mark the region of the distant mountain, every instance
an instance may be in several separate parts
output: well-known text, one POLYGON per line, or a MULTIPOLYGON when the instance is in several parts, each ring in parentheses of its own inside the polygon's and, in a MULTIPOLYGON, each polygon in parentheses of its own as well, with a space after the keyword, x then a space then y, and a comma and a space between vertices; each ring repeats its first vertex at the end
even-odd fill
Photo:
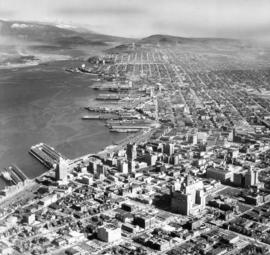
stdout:
POLYGON ((192 40, 188 38, 173 36, 169 35, 165 35, 157 34, 156 35, 152 35, 148 37, 142 39, 137 43, 148 44, 169 44, 184 43, 189 42, 192 40))
POLYGON ((237 50, 251 47, 252 45, 250 42, 227 38, 190 38, 168 35, 156 34, 137 40, 133 40, 133 43, 128 42, 106 50, 106 52, 111 53, 130 53, 134 51, 134 45, 137 50, 139 46, 143 48, 143 47, 147 45, 157 47, 172 47, 176 46, 178 47, 182 47, 189 50, 207 50, 205 49, 211 50, 222 51, 220 50, 226 51, 237 50))
POLYGON ((40 42, 50 44, 59 44, 67 47, 77 45, 104 45, 109 42, 121 42, 126 40, 126 39, 119 37, 104 35, 84 30, 77 28, 73 27, 47 24, 30 22, 6 21, 0 21, 0 35, 5 37, 18 39, 27 42, 40 42))
POLYGON ((137 42, 140 44, 153 44, 157 45, 158 44, 162 45, 166 44, 170 45, 177 44, 192 44, 194 43, 199 44, 197 43, 203 44, 222 43, 239 44, 240 40, 235 39, 219 38, 190 38, 167 35, 157 34, 156 35, 152 35, 148 37, 144 38, 137 42))
POLYGON ((51 60, 68 59, 71 57, 87 58, 91 55, 117 45, 130 42, 129 39, 113 36, 100 34, 81 28, 66 25, 52 24, 33 22, 11 21, 6 21, 0 20, 0 66, 12 64, 21 64, 25 62, 30 63, 33 58, 35 59, 35 64, 37 59, 41 62, 51 60))

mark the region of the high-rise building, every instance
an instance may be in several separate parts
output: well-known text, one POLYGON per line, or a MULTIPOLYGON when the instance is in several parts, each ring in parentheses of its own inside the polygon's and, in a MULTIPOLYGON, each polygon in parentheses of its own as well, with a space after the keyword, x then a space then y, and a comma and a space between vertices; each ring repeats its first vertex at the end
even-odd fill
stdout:
POLYGON ((158 157, 156 154, 146 153, 144 157, 144 161, 146 162, 148 166, 154 166, 156 164, 158 157))
POLYGON ((136 169, 136 162, 133 160, 129 161, 128 162, 128 171, 130 172, 134 172, 136 169))
POLYGON ((192 137, 192 141, 193 145, 197 145, 198 141, 198 137, 197 134, 194 134, 192 137))
POLYGON ((259 181, 258 180, 258 172, 251 168, 250 170, 249 168, 249 170, 245 176, 245 186, 248 187, 257 185, 259 181))
POLYGON ((59 160, 58 164, 57 164, 55 172, 55 176, 56 180, 66 181, 65 180, 67 179, 68 169, 68 161, 64 159, 61 157, 60 156, 59 160))
POLYGON ((178 180, 172 188, 171 199, 171 207, 174 212, 179 213, 185 215, 195 215, 199 213, 203 210, 205 209, 205 194, 203 188, 204 188, 203 183, 202 181, 195 181, 192 177, 188 175, 184 180, 180 182, 178 180))
POLYGON ((120 159, 118 161, 118 169, 121 173, 126 174, 128 174, 128 162, 124 160, 120 159))
POLYGON ((174 154, 174 144, 172 143, 166 143, 164 146, 163 150, 164 152, 165 153, 170 156, 170 155, 174 154))
POLYGON ((127 159, 130 161, 135 160, 137 157, 137 147, 136 143, 132 144, 128 143, 130 144, 127 144, 127 159))
POLYGON ((104 163, 99 163, 98 165, 97 163, 96 178, 104 178, 104 177, 106 174, 106 170, 104 165, 102 164, 104 163))
POLYGON ((99 227, 98 230, 97 235, 99 239, 105 242, 113 242, 121 239, 121 228, 112 224, 107 224, 107 225, 99 227))
POLYGON ((150 215, 148 215, 144 213, 141 214, 139 213, 135 215, 134 221, 135 225, 141 226, 140 227, 145 229, 153 227, 154 221, 154 216, 149 214, 150 215))
POLYGON ((228 139, 229 142, 234 142, 235 141, 236 133, 234 128, 229 134, 228 139))
POLYGON ((87 170, 91 173, 95 175, 97 172, 97 165, 101 163, 101 160, 100 159, 92 158, 91 159, 89 162, 89 165, 87 166, 87 170))
POLYGON ((35 214, 33 213, 28 213, 24 215, 23 218, 23 222, 25 222, 30 225, 34 223, 35 221, 35 214))

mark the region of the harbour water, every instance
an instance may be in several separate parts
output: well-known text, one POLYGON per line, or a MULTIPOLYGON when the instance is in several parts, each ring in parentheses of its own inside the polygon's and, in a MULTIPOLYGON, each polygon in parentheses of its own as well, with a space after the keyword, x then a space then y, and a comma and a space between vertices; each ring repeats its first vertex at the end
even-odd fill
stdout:
MULTIPOLYGON (((39 162, 30 156, 28 152, 32 144, 43 142, 50 145, 69 158, 74 158, 84 154, 96 152, 107 146, 124 138, 128 134, 118 133, 112 133, 105 127, 103 122, 98 120, 85 121, 80 118, 88 112, 82 108, 98 95, 98 92, 91 88, 93 81, 90 75, 77 73, 68 73, 64 71, 65 67, 73 67, 79 64, 77 61, 58 61, 24 68, 4 69, 0 69, 0 169, 9 166, 12 162, 19 166, 29 178, 33 178, 39 175, 46 170, 39 162)), ((3 181, 0 181, 0 188, 4 187, 3 181)))

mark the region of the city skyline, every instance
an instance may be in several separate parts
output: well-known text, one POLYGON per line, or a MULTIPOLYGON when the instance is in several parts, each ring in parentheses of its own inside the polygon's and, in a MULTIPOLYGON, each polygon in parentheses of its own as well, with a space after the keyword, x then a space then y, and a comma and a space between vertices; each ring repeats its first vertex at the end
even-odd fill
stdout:
POLYGON ((270 31, 269 0, 144 0, 8 0, 0 0, 0 238, 0 254, 7 255, 88 255, 174 255, 178 254, 207 255, 270 255, 270 31))

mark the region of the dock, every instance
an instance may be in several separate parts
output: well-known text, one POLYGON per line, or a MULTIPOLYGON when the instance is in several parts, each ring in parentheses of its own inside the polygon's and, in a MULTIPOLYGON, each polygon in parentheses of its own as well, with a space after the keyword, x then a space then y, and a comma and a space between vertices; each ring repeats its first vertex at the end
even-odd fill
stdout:
POLYGON ((12 165, 6 168, 1 173, 3 179, 13 185, 16 185, 22 182, 24 183, 25 182, 30 179, 23 173, 23 172, 19 167, 14 164, 12 164, 12 165))
POLYGON ((43 165, 49 169, 53 167, 54 165, 58 163, 60 157, 67 159, 66 157, 62 155, 53 148, 43 143, 42 143, 32 146, 29 152, 30 154, 40 161, 43 165))

